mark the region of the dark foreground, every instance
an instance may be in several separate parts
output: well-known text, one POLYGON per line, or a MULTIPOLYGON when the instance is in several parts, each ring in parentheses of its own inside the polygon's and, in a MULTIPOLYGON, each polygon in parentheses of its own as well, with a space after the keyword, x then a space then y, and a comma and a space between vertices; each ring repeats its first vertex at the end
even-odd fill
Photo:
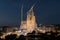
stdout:
POLYGON ((5 38, 6 39, 1 39, 0 37, 0 40, 60 40, 60 35, 57 35, 60 33, 55 32, 57 33, 50 32, 50 34, 47 34, 48 32, 44 34, 43 33, 39 33, 31 32, 33 33, 28 33, 28 35, 26 36, 20 35, 18 38, 16 34, 7 35, 5 38))

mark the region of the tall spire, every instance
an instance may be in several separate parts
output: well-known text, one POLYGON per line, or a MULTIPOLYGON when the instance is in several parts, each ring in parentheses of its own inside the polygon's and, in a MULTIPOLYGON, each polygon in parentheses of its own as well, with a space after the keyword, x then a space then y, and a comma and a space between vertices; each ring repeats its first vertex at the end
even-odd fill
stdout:
POLYGON ((32 32, 35 28, 36 24, 35 23, 35 18, 33 9, 35 5, 32 5, 30 9, 28 10, 27 15, 27 32, 32 32))
POLYGON ((21 13, 21 23, 23 20, 23 6, 22 4, 21 13))

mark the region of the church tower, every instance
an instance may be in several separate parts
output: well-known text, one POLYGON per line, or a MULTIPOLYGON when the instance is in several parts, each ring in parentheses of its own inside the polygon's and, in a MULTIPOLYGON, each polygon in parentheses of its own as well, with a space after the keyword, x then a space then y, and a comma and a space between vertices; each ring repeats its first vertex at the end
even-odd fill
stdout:
POLYGON ((34 5, 33 5, 29 11, 27 13, 27 27, 28 31, 31 31, 32 32, 35 28, 36 25, 34 13, 33 9, 34 5))

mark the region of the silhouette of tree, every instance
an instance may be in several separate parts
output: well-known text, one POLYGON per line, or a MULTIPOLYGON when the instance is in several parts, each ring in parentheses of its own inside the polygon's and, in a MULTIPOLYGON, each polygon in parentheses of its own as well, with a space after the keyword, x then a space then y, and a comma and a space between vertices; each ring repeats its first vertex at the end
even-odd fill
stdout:
POLYGON ((5 40, 15 40, 17 36, 16 34, 10 34, 12 35, 7 35, 5 38, 5 40))
POLYGON ((15 39, 18 40, 26 40, 26 39, 24 35, 20 35, 19 38, 15 39))

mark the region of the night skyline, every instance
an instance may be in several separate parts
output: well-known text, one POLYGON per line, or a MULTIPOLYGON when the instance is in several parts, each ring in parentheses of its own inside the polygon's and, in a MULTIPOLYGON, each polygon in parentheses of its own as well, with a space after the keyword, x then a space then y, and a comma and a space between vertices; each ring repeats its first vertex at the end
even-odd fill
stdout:
POLYGON ((31 6, 35 3, 36 3, 35 8, 34 6, 34 10, 37 22, 38 24, 42 23, 40 24, 60 24, 60 18, 59 20, 60 14, 60 5, 58 4, 60 4, 58 0, 7 0, 3 1, 5 0, 0 0, 0 26, 7 26, 5 25, 12 26, 16 26, 20 25, 20 18, 21 14, 20 16, 21 12, 22 3, 24 7, 23 6, 24 19, 22 20, 26 20, 26 13, 31 6))

